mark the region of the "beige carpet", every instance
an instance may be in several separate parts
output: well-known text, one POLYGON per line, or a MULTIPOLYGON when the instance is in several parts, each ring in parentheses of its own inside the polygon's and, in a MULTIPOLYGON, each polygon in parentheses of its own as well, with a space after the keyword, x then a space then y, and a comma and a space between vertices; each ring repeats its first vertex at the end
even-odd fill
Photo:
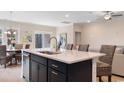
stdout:
MULTIPOLYGON (((0 82, 25 82, 25 80, 21 78, 21 65, 14 65, 10 66, 7 66, 6 70, 3 66, 0 66, 0 82)), ((116 76, 113 75, 112 77, 112 81, 115 82, 124 82, 124 78, 116 76)), ((103 81, 106 82, 107 82, 107 77, 103 77, 103 81)), ((98 82, 98 77, 97 80, 98 82)))
POLYGON ((7 66, 7 68, 5 68, 2 66, 0 66, 0 82, 24 82, 25 80, 21 78, 21 65, 10 65, 12 66, 7 66))

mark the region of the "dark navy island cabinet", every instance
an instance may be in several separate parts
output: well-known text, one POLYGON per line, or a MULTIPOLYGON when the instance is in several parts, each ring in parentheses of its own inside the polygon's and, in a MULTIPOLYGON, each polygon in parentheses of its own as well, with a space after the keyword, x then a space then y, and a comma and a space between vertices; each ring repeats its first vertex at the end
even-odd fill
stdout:
POLYGON ((47 58, 33 54, 32 53, 30 57, 29 70, 30 70, 29 77, 29 81, 32 82, 92 82, 92 59, 88 60, 75 63, 71 64, 67 64, 62 62, 47 58))

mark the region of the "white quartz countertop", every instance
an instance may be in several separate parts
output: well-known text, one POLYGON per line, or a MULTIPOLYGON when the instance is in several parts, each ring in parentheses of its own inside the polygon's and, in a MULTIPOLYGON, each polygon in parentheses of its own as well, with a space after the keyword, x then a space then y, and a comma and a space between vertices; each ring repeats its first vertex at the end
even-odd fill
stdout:
POLYGON ((52 55, 40 53, 37 51, 43 51, 47 49, 34 49, 28 50, 30 49, 24 49, 26 50, 21 50, 23 51, 38 55, 39 56, 45 57, 51 59, 59 61, 64 63, 69 64, 75 63, 87 60, 96 58, 102 56, 106 55, 102 53, 90 52, 86 52, 74 50, 67 50, 63 51, 59 54, 52 54, 52 55))

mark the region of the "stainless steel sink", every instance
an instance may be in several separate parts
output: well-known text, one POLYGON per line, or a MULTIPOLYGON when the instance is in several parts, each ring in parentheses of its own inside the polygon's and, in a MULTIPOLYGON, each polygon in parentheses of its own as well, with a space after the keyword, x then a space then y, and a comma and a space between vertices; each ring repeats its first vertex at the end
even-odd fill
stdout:
POLYGON ((56 54, 60 54, 62 52, 58 52, 48 51, 37 51, 40 53, 51 55, 56 54))

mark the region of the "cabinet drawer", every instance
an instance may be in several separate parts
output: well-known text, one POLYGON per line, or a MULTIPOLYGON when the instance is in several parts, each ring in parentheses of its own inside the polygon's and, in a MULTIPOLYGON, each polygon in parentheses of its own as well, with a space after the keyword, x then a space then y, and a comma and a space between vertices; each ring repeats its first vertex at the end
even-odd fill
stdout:
POLYGON ((31 60, 35 60, 33 61, 46 65, 47 63, 47 59, 37 55, 32 54, 31 56, 31 60))
POLYGON ((63 73, 66 73, 66 64, 58 61, 52 60, 49 59, 48 62, 48 66, 63 73))
POLYGON ((66 76, 60 72, 50 68, 48 70, 48 82, 66 82, 66 76))

